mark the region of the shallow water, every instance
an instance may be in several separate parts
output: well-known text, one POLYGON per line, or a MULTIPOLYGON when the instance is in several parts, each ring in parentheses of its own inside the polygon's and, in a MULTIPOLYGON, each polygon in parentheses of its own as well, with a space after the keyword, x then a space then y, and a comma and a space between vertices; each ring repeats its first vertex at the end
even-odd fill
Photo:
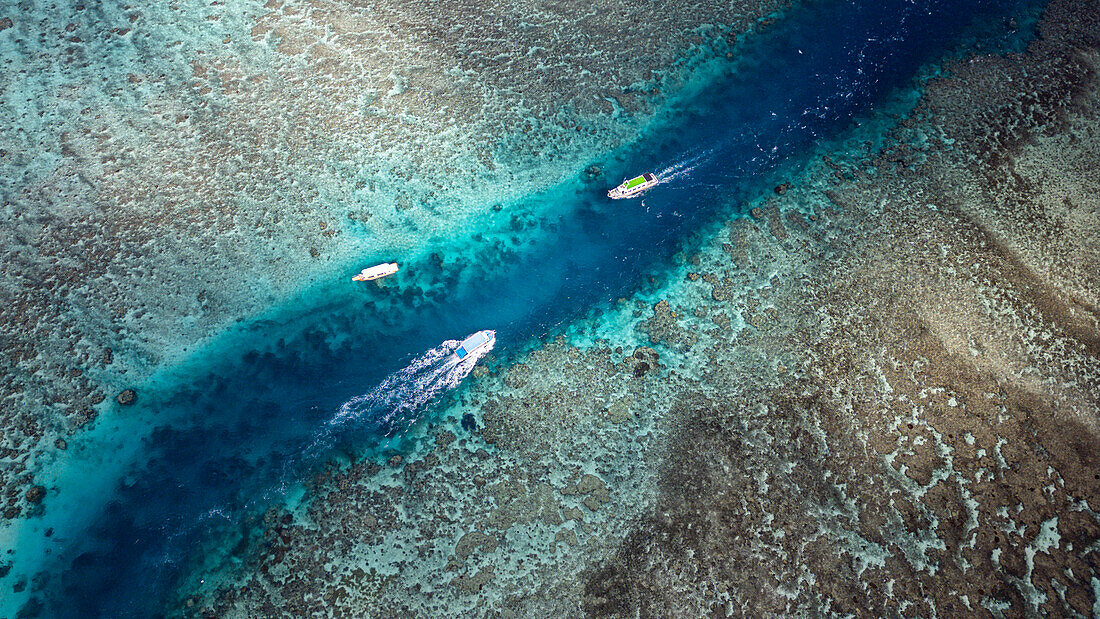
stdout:
MULTIPOLYGON (((263 507, 300 493, 300 482, 325 461, 349 453, 401 451, 403 434, 432 416, 431 402, 458 385, 470 369, 445 366, 452 342, 482 328, 497 330, 497 354, 514 353, 592 311, 634 291, 647 276, 662 269, 691 232, 738 211, 739 204, 776 184, 784 169, 811 155, 818 141, 838 135, 897 88, 909 87, 919 68, 975 32, 965 29, 977 13, 974 3, 889 0, 885 2, 816 2, 794 11, 738 47, 729 62, 719 58, 627 149, 590 163, 594 168, 516 204, 503 204, 501 214, 546 212, 544 219, 516 218, 505 232, 470 231, 466 239, 378 284, 352 285, 345 279, 320 288, 226 338, 143 396, 148 417, 103 419, 56 475, 61 489, 39 522, 18 541, 19 570, 61 576, 39 584, 52 615, 155 615, 193 558, 189 554, 214 527, 237 526, 246 531, 263 507), (610 202, 603 194, 623 178, 644 171, 655 171, 663 182, 640 199, 610 202)), ((997 31, 989 43, 1016 44, 1013 33, 997 31)), ((1004 7, 983 1, 994 27, 1004 7)))

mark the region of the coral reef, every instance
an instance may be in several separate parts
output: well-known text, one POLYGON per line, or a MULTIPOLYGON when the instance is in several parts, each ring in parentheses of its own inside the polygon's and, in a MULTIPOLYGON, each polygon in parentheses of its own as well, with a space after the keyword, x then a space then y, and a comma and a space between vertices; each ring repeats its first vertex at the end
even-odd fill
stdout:
POLYGON ((1039 38, 1022 55, 962 57, 928 82, 916 108, 896 125, 881 149, 857 143, 816 160, 695 249, 656 291, 644 292, 509 366, 482 373, 415 452, 386 470, 365 459, 320 477, 304 514, 271 517, 267 546, 258 546, 254 570, 232 587, 198 591, 180 608, 220 615, 328 613, 385 616, 466 613, 496 616, 683 616, 754 614, 1091 616, 1097 602, 1100 486, 1100 304, 1100 208, 1095 133, 1099 125, 1100 5, 1056 0, 1045 9, 1039 38))
MULTIPOLYGON (((334 277, 366 248, 382 257, 421 252, 423 238, 434 235, 438 246, 465 229, 461 224, 492 216, 491 204, 547 186, 591 156, 633 138, 660 98, 679 89, 691 66, 679 62, 685 49, 732 40, 758 19, 787 5, 786 0, 757 1, 667 10, 659 2, 629 31, 610 26, 643 11, 632 3, 612 2, 579 16, 570 2, 523 9, 506 3, 478 4, 289 2, 167 3, 141 7, 109 2, 94 6, 75 2, 4 7, 0 20, 0 46, 8 66, 0 79, 8 103, 0 109, 0 423, 5 460, 0 475, 7 519, 22 513, 37 462, 56 454, 50 446, 112 409, 108 394, 120 392, 118 404, 134 403, 127 388, 186 358, 210 338, 318 281, 334 277)), ((500 225, 513 225, 523 214, 513 214, 500 225)))

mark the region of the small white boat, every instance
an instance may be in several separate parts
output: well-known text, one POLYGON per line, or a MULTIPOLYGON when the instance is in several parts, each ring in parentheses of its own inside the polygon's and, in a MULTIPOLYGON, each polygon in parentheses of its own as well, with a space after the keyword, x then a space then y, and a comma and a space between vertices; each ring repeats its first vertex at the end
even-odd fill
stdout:
POLYGON ((650 173, 645 174, 626 180, 620 185, 608 191, 608 196, 613 199, 631 198, 636 196, 659 183, 659 181, 655 175, 650 173))
POLYGON ((366 268, 352 278, 353 281, 369 281, 379 279, 396 273, 399 269, 397 263, 384 263, 372 267, 366 268))
POLYGON ((477 352, 492 347, 495 342, 495 331, 491 330, 481 330, 469 336, 458 345, 453 354, 460 361, 464 360, 477 352))

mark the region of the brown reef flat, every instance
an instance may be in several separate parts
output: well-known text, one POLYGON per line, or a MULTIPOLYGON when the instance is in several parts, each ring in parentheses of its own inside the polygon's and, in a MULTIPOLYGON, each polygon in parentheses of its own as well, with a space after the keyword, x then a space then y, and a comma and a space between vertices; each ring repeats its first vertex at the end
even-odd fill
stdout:
POLYGON ((251 571, 234 587, 188 598, 189 611, 232 616, 327 613, 338 616, 472 613, 489 616, 687 616, 851 614, 861 616, 1092 616, 1100 570, 1100 270, 1100 78, 1100 4, 1054 0, 1045 10, 1038 37, 1022 55, 968 57, 949 64, 879 151, 853 144, 844 157, 822 158, 702 246, 657 293, 624 300, 616 311, 633 318, 633 334, 617 334, 598 318, 590 333, 560 339, 502 371, 483 372, 456 411, 470 411, 482 426, 476 436, 440 431, 418 452, 382 468, 365 461, 318 477, 303 515, 269 513, 266 546, 257 548, 251 571))

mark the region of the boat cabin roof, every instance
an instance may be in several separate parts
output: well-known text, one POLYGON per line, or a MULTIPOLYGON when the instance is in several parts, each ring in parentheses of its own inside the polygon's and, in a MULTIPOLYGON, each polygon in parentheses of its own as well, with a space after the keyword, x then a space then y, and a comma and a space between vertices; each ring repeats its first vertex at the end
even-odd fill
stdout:
POLYGON ((485 335, 483 331, 476 332, 467 338, 460 344, 460 348, 464 349, 467 351, 471 350, 487 342, 489 338, 485 335))
POLYGON ((484 331, 480 331, 473 334, 461 342, 461 344, 455 349, 454 353, 460 360, 465 359, 470 352, 488 341, 489 338, 484 331))
POLYGON ((647 180, 644 174, 629 180, 625 184, 625 189, 630 189, 639 185, 643 184, 647 180))
POLYGON ((391 263, 386 263, 366 268, 362 270, 361 274, 365 276, 372 276, 386 273, 392 270, 393 266, 391 263))

